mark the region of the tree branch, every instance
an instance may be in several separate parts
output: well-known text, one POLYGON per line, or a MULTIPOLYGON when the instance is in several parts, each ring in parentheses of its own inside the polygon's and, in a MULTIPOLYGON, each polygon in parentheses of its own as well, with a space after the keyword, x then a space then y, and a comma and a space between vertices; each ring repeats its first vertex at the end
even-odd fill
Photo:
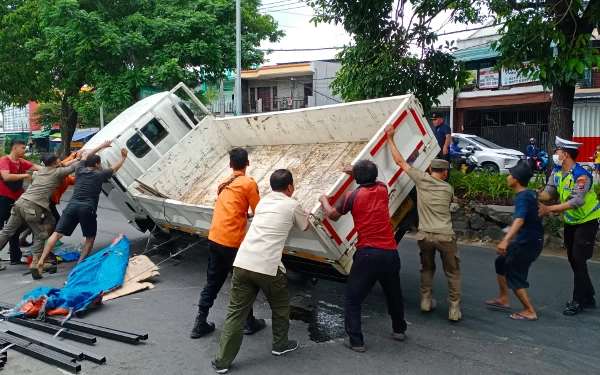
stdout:
POLYGON ((516 0, 507 0, 507 1, 511 6, 514 10, 518 11, 526 9, 534 9, 545 6, 547 4, 544 2, 519 2, 518 4, 516 0))
POLYGON ((579 19, 577 23, 578 27, 586 28, 585 29, 589 32, 593 31, 593 27, 590 23, 589 21, 589 17, 590 17, 594 7, 599 6, 599 0, 590 0, 586 6, 586 7, 583 13, 579 19))

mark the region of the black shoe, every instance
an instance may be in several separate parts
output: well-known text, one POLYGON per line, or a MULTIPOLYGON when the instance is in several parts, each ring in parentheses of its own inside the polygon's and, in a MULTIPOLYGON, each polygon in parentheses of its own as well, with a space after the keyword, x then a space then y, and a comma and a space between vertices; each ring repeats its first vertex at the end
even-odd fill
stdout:
POLYGON ((296 341, 290 340, 286 346, 278 348, 274 347, 272 349, 272 354, 276 356, 280 356, 287 353, 295 350, 298 348, 298 344, 296 341))
POLYGON ((43 278, 38 269, 36 268, 32 268, 30 269, 32 277, 35 280, 39 280, 43 278))
POLYGON ((254 319, 253 323, 246 322, 244 326, 244 335, 252 335, 257 332, 262 330, 266 327, 266 323, 264 319, 254 319))
POLYGON ((196 318, 195 323, 190 335, 190 338, 195 339, 201 338, 203 336, 214 331, 215 329, 215 324, 211 322, 206 322, 207 314, 202 313, 198 313, 196 318))
POLYGON ((580 314, 583 310, 580 304, 576 301, 572 301, 572 302, 567 303, 566 307, 563 312, 564 315, 568 315, 571 316, 580 314))
POLYGON ((220 367, 216 365, 216 362, 214 358, 213 358, 211 362, 213 367, 218 374, 223 374, 227 373, 229 369, 227 368, 220 367))
POLYGON ((594 297, 583 300, 580 304, 582 308, 596 308, 596 302, 594 298, 592 298, 594 297))

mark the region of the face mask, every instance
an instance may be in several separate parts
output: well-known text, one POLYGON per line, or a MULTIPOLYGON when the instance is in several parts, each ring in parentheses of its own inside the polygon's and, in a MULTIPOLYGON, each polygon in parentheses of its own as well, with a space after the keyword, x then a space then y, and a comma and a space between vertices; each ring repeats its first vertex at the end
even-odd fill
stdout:
POLYGON ((559 157, 559 155, 553 155, 553 161, 555 165, 560 167, 561 165, 562 167, 563 159, 562 161, 559 157))

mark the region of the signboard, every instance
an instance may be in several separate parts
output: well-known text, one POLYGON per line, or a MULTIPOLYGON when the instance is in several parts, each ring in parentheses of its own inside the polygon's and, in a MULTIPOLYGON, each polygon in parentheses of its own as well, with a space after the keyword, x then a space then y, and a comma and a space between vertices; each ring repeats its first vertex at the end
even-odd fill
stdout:
POLYGON ((479 89, 491 89, 499 87, 499 72, 493 68, 483 68, 479 70, 479 89))
MULTIPOLYGON (((526 76, 518 74, 519 70, 508 70, 502 69, 502 76, 501 80, 502 86, 508 86, 520 84, 525 83, 534 82, 530 74, 526 76)), ((523 65, 525 68, 528 64, 528 62, 524 62, 523 65)), ((535 69, 538 70, 539 68, 535 69)))
POLYGON ((478 72, 477 70, 468 70, 469 76, 466 82, 466 85, 469 86, 477 86, 478 72))
POLYGON ((82 148, 84 145, 84 143, 82 142, 71 142, 70 145, 71 148, 82 148))

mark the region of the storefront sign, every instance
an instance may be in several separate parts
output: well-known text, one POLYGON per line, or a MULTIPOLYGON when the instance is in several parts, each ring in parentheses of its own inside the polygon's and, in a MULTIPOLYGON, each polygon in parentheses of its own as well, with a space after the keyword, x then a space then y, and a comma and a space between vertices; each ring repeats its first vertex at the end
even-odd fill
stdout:
POLYGON ((479 89, 489 89, 498 88, 499 84, 499 72, 493 68, 484 68, 479 70, 479 89))
MULTIPOLYGON (((532 72, 528 75, 519 75, 519 70, 508 70, 502 69, 502 76, 501 80, 502 82, 502 86, 509 86, 514 85, 531 82, 535 82, 532 78, 532 72)), ((528 62, 524 62, 523 64, 525 68, 528 64, 528 62)), ((535 69, 538 70, 539 68, 535 69)))
POLYGON ((467 80, 466 83, 467 86, 477 86, 478 72, 477 70, 468 70, 469 75, 467 80))

